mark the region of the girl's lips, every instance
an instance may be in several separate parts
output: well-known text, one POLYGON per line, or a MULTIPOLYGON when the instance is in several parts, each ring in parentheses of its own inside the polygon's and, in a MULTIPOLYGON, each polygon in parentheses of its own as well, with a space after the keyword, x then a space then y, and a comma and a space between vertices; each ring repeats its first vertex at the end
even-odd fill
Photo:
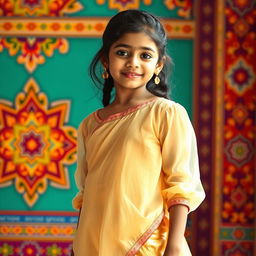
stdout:
POLYGON ((122 74, 128 78, 132 78, 141 77, 142 75, 135 72, 122 72, 122 74))

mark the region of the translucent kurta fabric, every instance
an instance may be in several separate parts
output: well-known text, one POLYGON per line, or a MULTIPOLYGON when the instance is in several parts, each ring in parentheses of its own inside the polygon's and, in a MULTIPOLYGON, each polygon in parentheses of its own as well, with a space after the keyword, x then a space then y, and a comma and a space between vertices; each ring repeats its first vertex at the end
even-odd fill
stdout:
MULTIPOLYGON (((200 180, 197 150, 195 134, 186 111, 180 104, 163 98, 157 98, 108 117, 104 120, 100 119, 97 111, 86 117, 78 128, 78 157, 75 178, 79 191, 73 201, 74 208, 81 209, 80 219, 73 243, 75 256, 83 256, 87 255, 94 256, 159 256, 163 255, 168 233, 168 208, 176 204, 186 205, 191 212, 196 209, 204 198, 205 194, 200 180)), ((184 238, 184 249, 181 256, 189 256, 190 252, 184 238)))

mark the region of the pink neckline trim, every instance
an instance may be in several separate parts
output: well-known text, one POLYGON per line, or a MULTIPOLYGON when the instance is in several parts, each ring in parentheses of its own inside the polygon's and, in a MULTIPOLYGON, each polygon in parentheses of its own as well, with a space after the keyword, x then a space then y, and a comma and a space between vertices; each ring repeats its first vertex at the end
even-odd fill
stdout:
POLYGON ((109 116, 105 119, 101 119, 99 115, 99 109, 93 113, 96 119, 99 123, 103 123, 105 122, 114 120, 120 118, 137 110, 148 104, 157 100, 159 98, 155 98, 151 100, 145 102, 129 108, 121 112, 116 113, 109 116))

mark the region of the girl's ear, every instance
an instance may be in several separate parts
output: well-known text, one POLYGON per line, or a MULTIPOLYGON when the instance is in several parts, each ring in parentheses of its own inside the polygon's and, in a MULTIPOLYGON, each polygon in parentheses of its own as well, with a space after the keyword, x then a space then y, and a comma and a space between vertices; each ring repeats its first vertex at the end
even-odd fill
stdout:
POLYGON ((164 64, 166 59, 165 55, 157 64, 156 66, 155 73, 158 74, 160 73, 164 66, 164 64))
POLYGON ((108 62, 106 58, 104 57, 103 56, 100 60, 104 68, 105 67, 107 70, 108 66, 108 62))

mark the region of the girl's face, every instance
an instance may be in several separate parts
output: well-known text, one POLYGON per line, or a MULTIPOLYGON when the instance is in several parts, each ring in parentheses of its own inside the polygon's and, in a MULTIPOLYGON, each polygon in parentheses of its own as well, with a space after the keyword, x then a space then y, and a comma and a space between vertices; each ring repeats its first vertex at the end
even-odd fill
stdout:
POLYGON ((155 43, 149 36, 142 32, 140 33, 127 33, 125 34, 111 46, 109 53, 109 57, 108 61, 106 65, 114 81, 115 88, 121 87, 129 89, 136 89, 141 87, 146 86, 147 82, 151 79, 155 72, 158 74, 161 70, 163 66, 163 61, 158 62, 159 55, 158 53, 158 49, 155 43))

